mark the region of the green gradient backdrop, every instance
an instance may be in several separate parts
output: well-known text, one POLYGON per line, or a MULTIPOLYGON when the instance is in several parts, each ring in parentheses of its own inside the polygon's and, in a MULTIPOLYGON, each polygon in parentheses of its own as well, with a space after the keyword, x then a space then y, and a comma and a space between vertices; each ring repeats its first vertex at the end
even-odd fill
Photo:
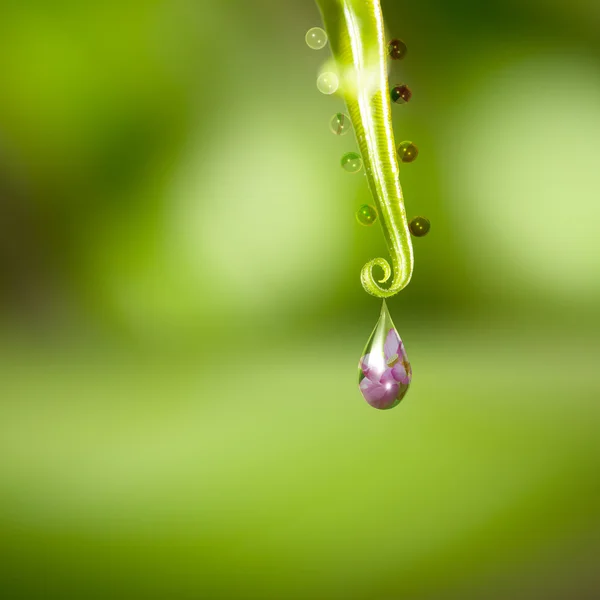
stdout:
POLYGON ((320 19, 310 0, 139 0, 6 2, 0 5, 0 597, 5 598, 76 598, 396 600, 401 599, 586 599, 600 596, 600 436, 600 343, 600 202, 600 11, 596 0, 383 1, 387 29, 407 42, 410 53, 389 75, 413 88, 413 101, 394 110, 396 138, 415 140, 420 158, 401 170, 409 215, 424 214, 432 220, 431 234, 415 242, 416 271, 411 286, 388 303, 413 365, 413 387, 399 408, 385 414, 369 408, 356 390, 356 364, 381 307, 360 289, 359 270, 368 259, 386 254, 380 230, 357 226, 353 212, 370 198, 364 178, 339 169, 340 154, 356 148, 353 138, 331 136, 327 123, 341 101, 317 93, 314 80, 328 53, 308 50, 303 34, 320 19))

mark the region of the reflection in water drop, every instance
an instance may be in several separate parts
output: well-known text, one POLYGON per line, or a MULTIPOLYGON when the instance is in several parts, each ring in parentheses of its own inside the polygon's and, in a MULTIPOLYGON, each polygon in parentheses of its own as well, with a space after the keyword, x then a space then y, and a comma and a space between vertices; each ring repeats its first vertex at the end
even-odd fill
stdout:
POLYGON ((330 122, 330 128, 333 133, 340 136, 344 135, 351 130, 351 122, 349 117, 343 113, 336 113, 332 118, 330 122))
POLYGON ((309 30, 306 34, 305 39, 307 44, 311 49, 318 50, 323 48, 327 44, 328 38, 326 33, 323 29, 318 27, 314 27, 309 30))
POLYGON ((418 237, 422 237, 426 235, 430 230, 430 222, 427 218, 423 217, 416 217, 411 220, 409 226, 410 230, 413 236, 418 237))
POLYGON ((317 82, 317 86, 320 92, 324 94, 328 95, 332 94, 336 92, 339 86, 339 81, 338 77, 335 73, 331 72, 326 72, 318 76, 317 82))
POLYGON ((409 163, 414 161, 418 155, 418 149, 415 144, 410 141, 403 141, 399 146, 397 150, 398 155, 401 161, 405 163, 409 163))
POLYGON ((359 362, 358 373, 359 388, 363 396, 369 405, 377 409, 386 410, 397 406, 407 393, 412 377, 412 370, 405 351, 403 343, 395 328, 385 302, 383 301, 380 317, 371 335, 359 362))
POLYGON ((412 92, 408 86, 404 84, 394 86, 391 90, 391 98, 395 103, 399 104, 403 104, 409 101, 412 96, 412 92))
POLYGON ((377 212, 374 206, 364 204, 360 207, 356 213, 356 217, 358 222, 362 225, 369 226, 375 222, 377 218, 377 212))
POLYGON ((344 154, 341 160, 341 165, 344 169, 346 171, 350 173, 356 173, 360 171, 362 167, 362 160, 359 154, 353 152, 349 152, 344 154))
POLYGON ((403 59, 406 54, 407 50, 407 46, 402 40, 398 39, 392 39, 388 45, 388 53, 390 57, 394 60, 398 60, 403 59))

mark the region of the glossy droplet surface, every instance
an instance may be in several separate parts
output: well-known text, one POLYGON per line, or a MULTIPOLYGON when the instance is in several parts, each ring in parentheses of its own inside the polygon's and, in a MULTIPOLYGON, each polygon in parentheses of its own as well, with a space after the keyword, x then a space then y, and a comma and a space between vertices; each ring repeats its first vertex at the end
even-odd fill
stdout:
POLYGON ((332 132, 336 135, 341 136, 346 134, 352 129, 351 122, 349 117, 343 113, 337 113, 330 119, 330 128, 332 132))
POLYGON ((418 149, 414 143, 410 141, 403 141, 398 147, 397 152, 399 157, 402 162, 407 163, 413 162, 417 158, 418 154, 418 149))
POLYGON ((399 104, 403 104, 409 101, 412 96, 412 92, 407 85, 402 84, 393 87, 390 93, 392 101, 399 104))
POLYGON ((426 235, 430 230, 430 222, 427 218, 423 217, 414 217, 410 222, 409 227, 412 235, 416 237, 422 237, 426 235))
POLYGON ((362 160, 359 154, 352 152, 344 154, 341 160, 341 165, 344 170, 350 173, 356 173, 360 171, 362 167, 362 160))
POLYGON ((407 46, 402 40, 398 39, 392 39, 388 44, 388 53, 390 57, 394 60, 398 60, 403 59, 407 52, 407 46))
POLYGON ((356 219, 361 225, 368 226, 372 225, 377 219, 377 212, 375 207, 365 204, 360 207, 356 213, 356 219))
POLYGON ((358 371, 358 380, 360 392, 369 405, 380 410, 386 410, 397 406, 407 393, 411 382, 412 370, 402 341, 393 323, 384 300, 379 319, 371 335, 359 362, 358 371))
POLYGON ((318 27, 314 27, 309 30, 306 34, 305 39, 307 44, 311 49, 318 50, 323 48, 327 44, 328 38, 326 33, 323 29, 318 27))
POLYGON ((321 93, 328 95, 332 94, 336 92, 339 86, 339 80, 336 74, 332 72, 326 72, 319 75, 317 79, 317 87, 321 93))

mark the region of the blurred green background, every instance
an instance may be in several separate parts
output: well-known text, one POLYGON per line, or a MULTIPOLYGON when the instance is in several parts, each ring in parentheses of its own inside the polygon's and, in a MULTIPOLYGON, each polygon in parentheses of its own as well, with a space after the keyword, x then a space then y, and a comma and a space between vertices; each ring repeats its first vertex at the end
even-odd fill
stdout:
POLYGON ((600 10, 597 0, 382 1, 387 29, 409 45, 406 60, 391 66, 390 82, 407 82, 415 94, 409 105, 393 107, 396 139, 416 142, 420 158, 401 169, 408 214, 430 217, 432 233, 416 241, 414 281, 388 304, 413 366, 413 385, 405 401, 390 413, 370 409, 357 392, 356 363, 379 314, 380 302, 362 292, 358 272, 367 259, 387 255, 379 227, 360 228, 353 212, 370 198, 364 177, 346 174, 339 166, 340 154, 357 148, 351 136, 333 137, 327 123, 342 101, 318 93, 314 80, 329 51, 312 52, 304 42, 305 31, 321 21, 311 0, 107 0, 100 2, 2 0, 0 14, 0 597, 4 598, 306 599, 349 600, 446 599, 575 599, 600 598, 600 379, 600 235, 600 10))

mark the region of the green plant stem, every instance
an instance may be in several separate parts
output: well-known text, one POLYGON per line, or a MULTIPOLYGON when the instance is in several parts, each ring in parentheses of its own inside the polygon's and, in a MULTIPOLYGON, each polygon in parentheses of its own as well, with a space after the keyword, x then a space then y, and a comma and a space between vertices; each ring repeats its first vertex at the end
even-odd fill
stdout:
POLYGON ((391 105, 387 75, 387 51, 382 14, 379 0, 316 0, 320 9, 340 78, 340 88, 353 124, 369 186, 376 203, 383 232, 391 258, 391 264, 383 258, 377 258, 368 262, 361 271, 361 282, 367 292, 379 298, 389 297, 399 292, 410 282, 413 269, 413 251, 399 178, 399 168, 391 121, 391 105), (383 278, 376 282, 372 272, 375 265, 383 270, 383 278), (387 288, 378 284, 388 282, 391 275, 391 282, 387 288))

